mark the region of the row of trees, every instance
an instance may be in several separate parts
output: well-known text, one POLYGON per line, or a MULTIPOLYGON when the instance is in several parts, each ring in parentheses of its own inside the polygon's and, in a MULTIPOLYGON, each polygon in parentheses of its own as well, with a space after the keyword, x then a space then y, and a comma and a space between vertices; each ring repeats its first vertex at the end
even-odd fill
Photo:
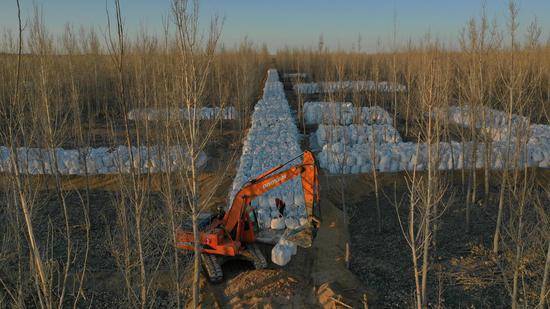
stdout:
MULTIPOLYGON (((311 73, 312 79, 318 81, 366 80, 398 82, 407 86, 407 92, 380 92, 376 90, 366 93, 344 91, 313 96, 297 93, 298 109, 307 100, 350 102, 357 106, 380 105, 393 114, 394 124, 406 140, 426 143, 428 159, 424 172, 412 171, 405 176, 409 192, 406 198, 392 201, 397 205, 408 205, 408 210, 400 220, 411 257, 415 290, 414 307, 425 308, 434 292, 429 285, 429 275, 437 247, 437 234, 444 212, 452 205, 459 205, 464 214, 464 232, 469 233, 476 219, 471 217, 471 207, 486 207, 495 208, 492 245, 489 251, 498 275, 493 278, 510 293, 510 307, 533 306, 544 308, 549 296, 548 277, 550 258, 550 241, 548 225, 550 197, 544 172, 526 168, 515 163, 525 159, 529 132, 527 127, 513 130, 512 119, 514 114, 524 115, 533 123, 549 124, 550 117, 550 44, 542 41, 542 30, 536 19, 520 32, 517 4, 510 2, 504 27, 488 19, 486 9, 482 8, 480 16, 469 20, 458 38, 459 50, 428 34, 419 42, 408 41, 405 45, 396 43, 395 36, 388 49, 373 54, 343 51, 331 51, 325 48, 321 37, 318 49, 286 49, 277 54, 278 63, 288 71, 311 73), (463 167, 458 172, 462 184, 459 188, 453 187, 453 172, 439 171, 440 152, 439 142, 453 140, 462 144, 473 142, 473 151, 459 155, 472 162, 479 161, 478 148, 485 148, 482 166, 463 167), (508 118, 505 139, 508 151, 504 159, 504 170, 493 172, 490 167, 495 159, 491 151, 494 141, 483 132, 490 127, 485 106, 504 111, 508 118), (481 119, 481 126, 457 127, 444 118, 429 117, 451 105, 471 107, 466 117, 472 124, 481 119)), ((370 176, 374 185, 379 233, 384 229, 380 216, 380 194, 379 176, 374 165, 370 176)), ((345 177, 341 177, 339 186, 344 211, 346 211, 345 177)))
MULTIPOLYGON (((162 36, 152 36, 142 29, 133 39, 128 36, 120 1, 116 0, 107 5, 108 24, 100 31, 82 28, 77 30, 69 24, 60 36, 49 33, 38 6, 32 16, 24 16, 17 0, 19 29, 5 31, 0 42, 2 53, 0 57, 0 144, 8 147, 12 172, 2 175, 0 222, 0 306, 55 308, 103 305, 109 306, 148 307, 161 305, 183 307, 190 298, 195 306, 199 303, 199 285, 200 255, 183 255, 175 249, 175 230, 186 220, 191 220, 194 232, 198 233, 197 222, 199 214, 209 207, 227 173, 231 173, 242 132, 248 125, 247 121, 269 58, 266 51, 245 40, 233 48, 225 48, 219 43, 224 19, 215 16, 206 27, 199 23, 199 1, 174 0, 164 22, 162 36), (181 145, 186 150, 179 154, 188 168, 156 174, 150 169, 144 173, 132 163, 129 174, 121 172, 108 176, 86 176, 70 179, 59 172, 56 148, 78 148, 84 166, 90 147, 114 147, 118 145, 129 147, 158 146, 162 150, 173 145, 181 145), (53 174, 45 177, 27 175, 19 171, 21 147, 37 147, 49 149, 53 174), (142 107, 186 109, 190 117, 178 119, 163 119, 153 122, 133 122, 128 119, 128 111, 142 107), (223 122, 220 115, 213 120, 201 121, 200 108, 205 106, 218 107, 234 106, 238 112, 238 121, 223 122), (201 152, 216 156, 224 164, 208 164, 205 171, 200 171, 199 160, 201 152), (212 146, 237 145, 232 151, 210 154, 212 146), (105 284, 113 284, 116 288, 102 289, 105 284), (100 279, 105 273, 109 279, 100 279)), ((139 153, 130 152, 130 162, 139 162, 139 153)), ((167 151, 160 151, 165 160, 173 160, 167 151)))

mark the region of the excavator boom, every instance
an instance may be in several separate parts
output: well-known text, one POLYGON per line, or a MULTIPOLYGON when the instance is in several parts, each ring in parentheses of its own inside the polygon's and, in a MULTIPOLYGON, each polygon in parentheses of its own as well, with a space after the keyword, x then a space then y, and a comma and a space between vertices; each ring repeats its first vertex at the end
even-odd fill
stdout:
POLYGON ((272 169, 245 184, 241 190, 236 194, 230 207, 224 218, 224 227, 227 232, 231 232, 235 227, 239 221, 245 208, 252 200, 281 185, 286 182, 291 180, 298 176, 302 176, 302 184, 305 204, 309 221, 314 220, 314 208, 319 199, 318 171, 313 154, 309 150, 300 155, 303 157, 302 163, 279 172, 288 162, 272 169))

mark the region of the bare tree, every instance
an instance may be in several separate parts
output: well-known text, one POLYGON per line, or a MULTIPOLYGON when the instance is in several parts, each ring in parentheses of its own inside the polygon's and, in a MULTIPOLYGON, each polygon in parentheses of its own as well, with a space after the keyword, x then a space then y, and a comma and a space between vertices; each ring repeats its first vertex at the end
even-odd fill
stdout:
POLYGON ((198 222, 200 213, 207 206, 200 199, 199 176, 198 172, 200 156, 216 127, 213 123, 208 128, 201 127, 201 108, 205 106, 204 97, 208 78, 211 71, 219 38, 220 38, 222 25, 221 20, 217 16, 212 19, 206 37, 202 35, 199 25, 199 1, 176 0, 172 1, 172 15, 176 30, 177 62, 176 80, 179 87, 176 98, 180 99, 187 116, 180 124, 183 134, 181 143, 185 146, 189 159, 189 173, 185 173, 185 182, 184 189, 189 207, 193 227, 194 243, 193 276, 193 290, 192 294, 193 306, 197 307, 199 303, 199 282, 201 253, 198 222))
MULTIPOLYGON (((545 308, 545 307, 549 293, 548 290, 548 280, 550 280, 550 217, 543 203, 544 199, 537 196, 536 200, 534 201, 536 210, 538 211, 540 225, 542 226, 542 235, 543 245, 546 241, 546 255, 544 265, 544 269, 542 273, 542 277, 538 302, 538 308, 545 308)), ((542 193, 546 195, 546 199, 550 199, 550 192, 545 187, 542 193)))
POLYGON ((54 306, 52 297, 50 281, 47 268, 45 264, 41 253, 43 249, 40 248, 36 237, 32 216, 32 197, 28 196, 32 194, 26 187, 24 177, 21 173, 20 159, 18 149, 20 137, 23 132, 23 115, 24 111, 21 96, 21 89, 23 80, 22 76, 23 48, 23 25, 21 15, 21 10, 20 1, 17 0, 18 33, 17 46, 17 62, 15 74, 15 82, 12 96, 10 98, 10 105, 4 116, 7 121, 7 131, 5 139, 10 150, 10 163, 14 196, 17 204, 23 214, 24 226, 31 256, 31 263, 32 275, 38 288, 37 293, 39 305, 45 308, 51 308, 54 306))

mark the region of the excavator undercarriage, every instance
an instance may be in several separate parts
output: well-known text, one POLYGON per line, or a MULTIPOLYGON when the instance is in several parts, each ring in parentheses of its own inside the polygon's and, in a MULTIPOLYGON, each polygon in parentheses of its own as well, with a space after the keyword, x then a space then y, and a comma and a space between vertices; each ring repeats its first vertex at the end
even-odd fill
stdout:
POLYGON ((255 269, 265 269, 267 266, 267 261, 264 255, 256 244, 248 245, 248 248, 243 250, 243 252, 237 257, 232 257, 210 254, 206 253, 202 253, 201 256, 202 267, 209 280, 214 283, 222 282, 223 277, 223 273, 221 265, 222 265, 228 260, 236 258, 243 260, 249 261, 253 265, 255 269))

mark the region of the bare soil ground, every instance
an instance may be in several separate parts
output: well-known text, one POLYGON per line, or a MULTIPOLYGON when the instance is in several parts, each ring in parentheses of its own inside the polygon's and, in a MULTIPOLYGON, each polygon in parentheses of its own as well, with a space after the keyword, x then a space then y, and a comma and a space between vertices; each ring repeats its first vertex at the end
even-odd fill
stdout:
MULTIPOLYGON (((315 307, 314 291, 310 281, 309 274, 311 270, 312 258, 310 250, 298 250, 297 255, 293 257, 290 263, 282 268, 269 262, 268 269, 256 270, 247 262, 241 261, 229 261, 223 265, 224 281, 218 284, 213 284, 205 282, 207 287, 203 292, 204 308, 214 306, 222 308, 228 307, 239 308, 268 308, 293 307, 298 308, 315 307)), ((265 246, 263 252, 269 260, 271 246, 265 246)))
MULTIPOLYGON (((407 201, 407 190, 404 173, 386 173, 379 176, 381 217, 382 221, 382 232, 378 232, 376 205, 372 175, 344 176, 344 187, 350 221, 349 226, 351 249, 351 269, 359 278, 369 291, 369 305, 374 308, 401 308, 413 305, 414 289, 413 271, 409 248, 398 220, 406 221, 408 208, 405 203, 396 209, 394 197, 399 201, 407 201)), ((480 201, 471 207, 471 224, 468 232, 466 227, 464 201, 466 196, 461 193, 460 173, 448 174, 453 184, 449 190, 454 192, 452 200, 447 203, 435 235, 433 254, 430 258, 429 282, 431 306, 440 304, 446 307, 500 308, 509 306, 507 291, 501 280, 501 270, 496 263, 491 251, 498 201, 498 190, 493 186, 487 206, 480 201)), ((340 176, 326 176, 331 179, 325 181, 331 183, 329 198, 337 207, 342 207, 341 198, 340 176)), ((538 170, 537 179, 546 184, 550 178, 550 171, 538 170)), ((490 179, 499 179, 499 173, 493 173, 490 179)))

